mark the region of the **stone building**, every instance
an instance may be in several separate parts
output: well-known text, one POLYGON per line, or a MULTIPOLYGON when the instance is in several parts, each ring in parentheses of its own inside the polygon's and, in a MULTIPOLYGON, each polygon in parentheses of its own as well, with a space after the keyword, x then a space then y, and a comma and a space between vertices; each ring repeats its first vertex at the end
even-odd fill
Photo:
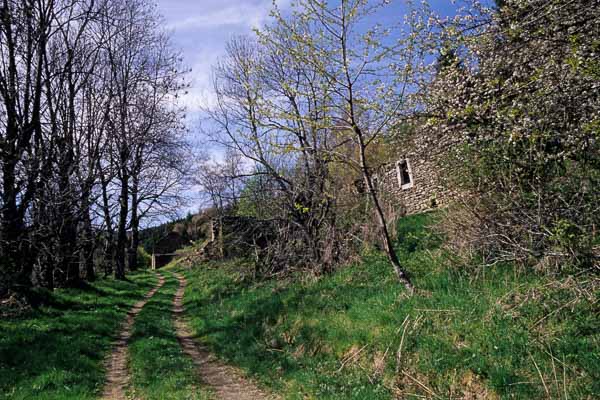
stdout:
POLYGON ((447 180, 450 169, 446 166, 445 157, 451 147, 459 142, 451 138, 434 135, 430 136, 420 133, 405 139, 397 148, 397 158, 391 163, 381 168, 379 172, 375 177, 377 189, 388 201, 401 206, 406 214, 420 213, 434 208, 446 206, 452 199, 456 198, 457 193, 450 188, 447 180))

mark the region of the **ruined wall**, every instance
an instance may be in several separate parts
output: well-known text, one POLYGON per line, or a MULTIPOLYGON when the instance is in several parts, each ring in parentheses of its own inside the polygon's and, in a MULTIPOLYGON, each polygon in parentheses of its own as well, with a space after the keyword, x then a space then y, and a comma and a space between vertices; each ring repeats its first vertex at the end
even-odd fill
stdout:
POLYGON ((446 166, 445 157, 450 149, 462 141, 458 138, 442 137, 420 133, 404 140, 402 144, 397 147, 397 156, 393 162, 381 168, 377 176, 377 188, 384 199, 402 207, 405 214, 413 214, 439 207, 444 207, 459 194, 450 188, 446 179, 452 171, 446 166), (402 182, 402 172, 398 163, 407 160, 410 179, 410 183, 402 182))

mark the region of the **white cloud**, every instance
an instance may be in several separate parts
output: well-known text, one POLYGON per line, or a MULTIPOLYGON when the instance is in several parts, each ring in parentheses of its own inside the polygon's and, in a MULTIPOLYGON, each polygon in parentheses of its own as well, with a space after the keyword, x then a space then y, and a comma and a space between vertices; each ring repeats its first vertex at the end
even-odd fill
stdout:
MULTIPOLYGON (((160 12, 164 15, 166 22, 166 27, 173 32, 173 43, 182 50, 185 64, 193 70, 189 77, 191 86, 187 94, 180 99, 181 104, 186 106, 190 114, 200 112, 201 106, 208 107, 216 103, 211 82, 211 70, 218 60, 225 55, 225 47, 228 40, 234 35, 247 34, 252 34, 252 29, 259 27, 268 21, 269 15, 272 8, 272 0, 159 0, 158 4, 160 12)), ((288 8, 290 0, 277 0, 278 6, 283 9, 288 8)))
MULTIPOLYGON (((236 31, 242 28, 249 28, 260 27, 268 16, 272 6, 272 0, 205 0, 201 1, 187 0, 159 0, 159 6, 167 20, 167 28, 181 32, 191 30, 231 29, 236 31)), ((289 6, 290 0, 278 0, 277 4, 280 9, 284 9, 289 6)))
MULTIPOLYGON (((157 0, 159 12, 164 16, 167 30, 172 31, 173 44, 181 51, 186 67, 193 69, 189 77, 191 86, 186 94, 178 99, 179 104, 186 107, 190 143, 197 148, 197 154, 210 154, 214 160, 222 161, 225 155, 223 149, 209 142, 200 133, 198 127, 205 117, 202 112, 203 107, 215 106, 215 97, 211 82, 211 72, 218 59, 224 56, 227 42, 234 35, 252 34, 252 29, 260 27, 267 22, 272 8, 272 0, 157 0)), ((203 197, 199 194, 200 188, 196 186, 189 189, 186 193, 190 200, 189 206, 185 211, 196 212, 200 206, 205 206, 203 197)), ((290 0, 277 0, 278 7, 283 10, 289 6, 290 0)))
POLYGON ((265 16, 264 10, 260 7, 245 5, 247 6, 231 6, 218 10, 213 10, 205 14, 194 15, 175 21, 168 23, 167 28, 179 31, 186 30, 225 28, 228 26, 238 27, 243 26, 252 27, 256 27, 260 26, 265 16))

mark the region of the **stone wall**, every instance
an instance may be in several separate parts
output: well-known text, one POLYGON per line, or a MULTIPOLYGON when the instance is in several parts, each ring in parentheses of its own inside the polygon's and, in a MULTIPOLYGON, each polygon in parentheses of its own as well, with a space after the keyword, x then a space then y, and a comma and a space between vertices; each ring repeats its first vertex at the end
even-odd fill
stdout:
POLYGON ((452 172, 445 165, 444 158, 450 148, 460 142, 447 137, 431 136, 421 133, 405 140, 397 148, 397 157, 393 162, 381 168, 377 176, 377 187, 383 198, 401 207, 406 214, 413 214, 429 210, 438 207, 444 207, 457 196, 456 192, 449 188, 445 178, 452 172), (410 183, 402 182, 401 161, 407 161, 410 183))

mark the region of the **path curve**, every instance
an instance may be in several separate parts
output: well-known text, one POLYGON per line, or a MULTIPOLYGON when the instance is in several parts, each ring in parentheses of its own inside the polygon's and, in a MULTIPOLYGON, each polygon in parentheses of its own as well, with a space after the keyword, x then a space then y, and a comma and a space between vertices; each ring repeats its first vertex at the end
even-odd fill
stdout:
POLYGON ((107 368, 107 375, 102 397, 103 400, 126 400, 125 389, 129 380, 129 373, 127 365, 128 355, 128 343, 132 335, 133 327, 135 318, 149 300, 163 285, 165 281, 164 277, 158 272, 158 282, 144 297, 144 299, 136 303, 128 312, 116 342, 110 355, 106 362, 107 368))
POLYGON ((201 380, 213 389, 216 395, 217 399, 224 400, 278 400, 279 397, 267 393, 259 388, 234 367, 225 364, 219 360, 205 348, 197 345, 193 338, 192 330, 189 327, 184 319, 183 297, 187 283, 186 279, 180 274, 174 274, 179 282, 179 287, 175 295, 173 311, 175 318, 174 324, 176 329, 176 333, 183 350, 193 361, 201 380))

